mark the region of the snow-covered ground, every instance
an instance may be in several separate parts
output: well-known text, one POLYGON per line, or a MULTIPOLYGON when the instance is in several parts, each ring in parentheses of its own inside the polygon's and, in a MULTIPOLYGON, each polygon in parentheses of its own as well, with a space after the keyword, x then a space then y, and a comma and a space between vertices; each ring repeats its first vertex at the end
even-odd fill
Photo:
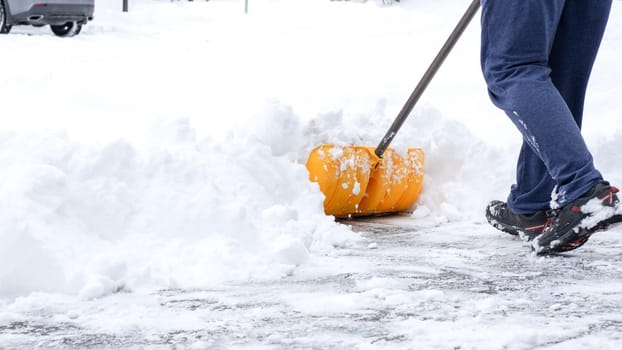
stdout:
MULTIPOLYGON (((320 0, 249 0, 249 14, 244 13, 244 0, 176 1, 130 0, 130 13, 121 13, 121 0, 97 2, 96 17, 77 38, 55 38, 47 28, 15 27, 10 35, 1 36, 0 104, 0 349, 27 348, 332 348, 551 349, 618 348, 622 343, 622 241, 620 228, 595 235, 584 248, 561 257, 533 257, 525 244, 484 224, 483 209, 488 200, 507 196, 520 139, 509 120, 489 102, 479 67, 479 24, 475 19, 393 143, 398 150, 417 145, 426 149, 425 188, 414 215, 369 223, 337 223, 322 213, 322 193, 308 181, 304 162, 312 147, 323 142, 376 145, 468 4, 466 0, 402 0, 399 4, 381 5, 383 1, 351 2, 320 0)), ((622 48, 622 2, 616 1, 587 96, 584 133, 599 168, 613 184, 622 184, 619 150, 622 146, 622 107, 619 102, 622 48)))

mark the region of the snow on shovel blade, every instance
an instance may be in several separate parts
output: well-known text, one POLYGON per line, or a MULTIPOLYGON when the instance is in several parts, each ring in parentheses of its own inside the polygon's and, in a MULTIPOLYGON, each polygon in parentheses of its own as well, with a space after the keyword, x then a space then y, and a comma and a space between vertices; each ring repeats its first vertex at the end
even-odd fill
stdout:
POLYGON ((375 155, 373 147, 363 146, 346 146, 322 145, 315 148, 311 153, 307 161, 307 168, 310 174, 310 181, 318 183, 322 192, 325 196, 324 209, 326 214, 341 218, 345 217, 377 215, 404 211, 411 207, 419 195, 423 180, 424 152, 419 148, 409 148, 407 155, 403 157, 392 149, 387 149, 381 160, 375 155))

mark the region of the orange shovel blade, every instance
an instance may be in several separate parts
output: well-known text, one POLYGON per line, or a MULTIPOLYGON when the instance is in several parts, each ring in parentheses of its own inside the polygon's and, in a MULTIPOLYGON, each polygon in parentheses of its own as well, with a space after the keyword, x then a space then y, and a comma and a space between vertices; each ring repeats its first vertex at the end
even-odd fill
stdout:
POLYGON ((402 157, 392 149, 388 149, 381 160, 375 155, 373 147, 359 146, 346 146, 322 145, 315 148, 311 153, 307 161, 307 168, 310 174, 310 180, 318 183, 322 192, 325 196, 324 209, 326 214, 341 217, 376 215, 407 210, 415 201, 419 194, 423 180, 423 151, 419 149, 410 149, 406 157, 402 157))
POLYGON ((371 170, 377 161, 375 155, 367 147, 355 146, 348 146, 342 147, 330 145, 322 145, 315 148, 311 153, 307 161, 307 168, 310 174, 310 180, 318 183, 322 192, 325 196, 324 207, 326 213, 339 217, 345 217, 357 211, 358 204, 365 194, 371 170))

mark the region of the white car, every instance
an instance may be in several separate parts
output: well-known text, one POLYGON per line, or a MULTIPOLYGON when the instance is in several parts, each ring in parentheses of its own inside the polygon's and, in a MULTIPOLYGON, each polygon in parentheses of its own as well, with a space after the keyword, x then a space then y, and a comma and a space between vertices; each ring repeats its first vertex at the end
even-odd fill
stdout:
POLYGON ((95 5, 93 0, 0 0, 0 34, 4 34, 9 33, 13 25, 24 25, 41 26, 50 25, 52 31, 55 35, 64 37, 77 35, 81 31, 82 25, 93 19, 95 5))

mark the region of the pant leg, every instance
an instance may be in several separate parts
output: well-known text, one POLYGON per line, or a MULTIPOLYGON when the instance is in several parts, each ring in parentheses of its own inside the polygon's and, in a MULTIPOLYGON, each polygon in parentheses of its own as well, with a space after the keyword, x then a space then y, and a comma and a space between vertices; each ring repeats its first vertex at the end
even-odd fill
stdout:
MULTIPOLYGON (((590 1, 582 0, 482 0, 482 67, 492 101, 507 114, 522 134, 524 142, 517 166, 517 183, 513 186, 508 202, 511 209, 517 213, 527 214, 548 207, 553 186, 558 186, 558 203, 562 205, 580 196, 602 177, 594 167, 592 158, 580 133, 579 127, 566 101, 551 79, 552 70, 549 57, 553 49, 566 4, 573 1, 590 1)), ((568 36, 572 38, 574 29, 569 28, 568 36)))
POLYGON ((552 67, 551 78, 569 107, 579 128, 581 128, 585 95, 589 78, 606 26, 613 0, 567 0, 559 23, 557 32, 549 59, 550 65, 552 67))
POLYGON ((555 181, 551 178, 545 165, 535 152, 531 148, 524 140, 518 158, 516 169, 516 183, 511 186, 510 193, 507 199, 508 206, 512 212, 519 214, 531 214, 540 210, 548 210, 550 207, 551 195, 556 185, 555 181))

